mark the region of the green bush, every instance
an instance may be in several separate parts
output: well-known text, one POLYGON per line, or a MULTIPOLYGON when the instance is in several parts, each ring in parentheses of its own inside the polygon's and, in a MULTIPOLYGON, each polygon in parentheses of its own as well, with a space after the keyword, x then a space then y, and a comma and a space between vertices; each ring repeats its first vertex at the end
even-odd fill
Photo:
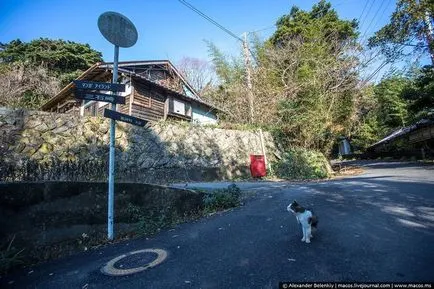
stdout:
POLYGON ((156 233, 160 230, 164 228, 170 227, 178 222, 178 220, 174 218, 167 211, 162 213, 153 213, 150 215, 143 216, 139 218, 136 229, 136 233, 139 235, 151 235, 156 233))
MULTIPOLYGON (((169 207, 154 211, 143 211, 140 207, 130 204, 126 209, 130 217, 129 221, 136 224, 135 233, 142 236, 145 235, 151 235, 156 233, 162 229, 167 228, 187 220, 186 216, 179 216, 169 207)), ((203 204, 204 202, 203 210, 198 215, 193 217, 194 218, 206 214, 234 207, 239 206, 241 202, 241 191, 234 183, 225 189, 220 189, 211 191, 195 190, 203 193, 203 204)))
POLYGON ((241 191, 235 184, 231 184, 227 189, 222 189, 216 190, 209 192, 204 192, 204 209, 206 213, 211 212, 222 210, 238 206, 240 205, 241 191))
POLYGON ((293 148, 283 154, 282 159, 272 164, 274 174, 279 178, 290 179, 317 179, 330 177, 331 169, 328 161, 322 153, 315 151, 298 148, 293 148))
POLYGON ((139 235, 151 235, 156 233, 162 229, 172 226, 183 221, 184 220, 183 216, 179 216, 175 213, 171 207, 168 207, 160 210, 150 211, 142 211, 144 210, 134 205, 130 205, 127 209, 131 215, 131 221, 136 223, 135 232, 139 235))

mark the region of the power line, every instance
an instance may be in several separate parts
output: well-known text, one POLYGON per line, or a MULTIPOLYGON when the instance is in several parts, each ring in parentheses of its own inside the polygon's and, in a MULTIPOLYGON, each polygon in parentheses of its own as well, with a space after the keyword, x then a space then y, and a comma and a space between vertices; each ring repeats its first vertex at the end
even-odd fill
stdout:
MULTIPOLYGON (((364 83, 366 83, 372 79, 374 77, 388 64, 394 63, 393 62, 393 61, 389 59, 389 60, 387 59, 383 61, 375 71, 368 76, 364 81, 364 83)), ((397 53, 402 53, 405 48, 405 46, 401 45, 401 47, 398 51, 397 53)))
MULTIPOLYGON (((223 26, 213 19, 205 14, 195 7, 186 1, 184 0, 178 0, 178 1, 192 10, 222 30, 231 36, 244 44, 244 40, 240 38, 240 37, 236 35, 231 31, 223 26)), ((249 47, 248 50, 250 53, 253 59, 257 62, 257 60, 256 58, 250 49, 249 47)))
MULTIPOLYGON (((371 20, 362 37, 362 39, 365 37, 369 30, 374 20, 377 16, 379 12, 383 6, 386 1, 384 0, 381 3, 381 4, 375 13, 371 20)), ((385 9, 384 11, 383 9, 383 15, 384 13, 385 9)), ((378 23, 378 20, 377 21, 378 23)))
POLYGON ((199 10, 189 3, 184 0, 177 0, 210 22, 215 25, 234 38, 242 42, 245 62, 247 87, 249 103, 249 121, 253 124, 254 110, 254 96, 252 90, 252 85, 250 75, 251 77, 250 70, 250 62, 249 53, 256 62, 258 62, 256 58, 248 46, 247 36, 248 32, 244 33, 245 39, 242 39, 210 17, 205 14, 199 10))
MULTIPOLYGON (((382 19, 384 15, 387 10, 387 9, 391 4, 392 0, 388 0, 387 3, 387 4, 384 10, 383 11, 383 12, 380 17, 379 19, 382 19)), ((377 24, 376 22, 375 24, 377 24)), ((378 20, 377 21, 378 23, 378 20)))
POLYGON ((384 15, 387 10, 387 8, 390 4, 392 0, 388 0, 388 2, 380 17, 378 18, 374 25, 374 28, 376 24, 377 25, 380 19, 382 19, 384 15))
MULTIPOLYGON (((384 3, 386 3, 385 0, 384 0, 378 10, 374 17, 371 19, 371 23, 369 24, 362 37, 360 37, 360 45, 363 46, 367 45, 369 40, 369 39, 366 35, 370 26, 384 3)), ((387 4, 380 16, 376 21, 374 25, 374 27, 376 26, 380 19, 382 19, 386 11, 392 0, 388 0, 387 3, 387 4)))
POLYGON ((240 41, 243 42, 243 39, 242 39, 226 28, 213 19, 202 12, 189 3, 184 0, 178 0, 178 1, 192 10, 219 28, 224 31, 231 36, 240 41))
POLYGON ((357 22, 358 21, 359 23, 364 13, 364 11, 365 11, 367 6, 370 1, 371 0, 367 0, 369 1, 366 1, 363 9, 362 12, 358 18, 357 22))
POLYGON ((375 0, 372 0, 372 2, 368 10, 368 11, 365 16, 360 26, 360 28, 362 27, 367 18, 367 17, 369 14, 372 8, 374 3, 375 3, 375 0))
POLYGON ((275 28, 276 25, 271 25, 269 26, 268 26, 264 28, 253 31, 247 32, 250 33, 255 33, 260 32, 274 28, 275 28))

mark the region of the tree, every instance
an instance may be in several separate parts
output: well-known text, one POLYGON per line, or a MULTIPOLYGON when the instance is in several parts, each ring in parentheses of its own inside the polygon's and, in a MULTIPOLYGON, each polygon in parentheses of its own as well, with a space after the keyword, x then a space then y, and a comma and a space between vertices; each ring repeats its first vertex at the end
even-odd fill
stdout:
POLYGON ((434 118, 434 66, 424 66, 415 76, 412 85, 408 85, 403 92, 403 98, 409 102, 408 107, 411 122, 417 121, 423 118, 434 118))
MULTIPOLYGON (((329 3, 321 1, 309 11, 303 11, 293 7, 291 13, 280 18, 277 24, 277 30, 269 40, 262 44, 255 42, 253 46, 255 58, 258 60, 253 69, 252 77, 254 98, 254 124, 276 130, 278 136, 288 145, 320 150, 328 154, 338 135, 345 135, 350 131, 353 119, 358 109, 356 101, 360 94, 359 80, 357 71, 358 59, 354 56, 359 48, 356 42, 357 32, 357 22, 339 19, 329 3)), ((247 99, 244 64, 240 57, 230 60, 213 46, 209 46, 220 84, 214 98, 218 105, 222 106, 230 113, 227 117, 229 122, 247 123, 249 113, 247 99)))
POLYGON ((429 53, 434 66, 434 41, 432 29, 433 22, 434 4, 433 0, 398 0, 396 8, 390 19, 390 23, 386 25, 376 32, 374 36, 369 39, 369 47, 379 47, 389 61, 393 61, 405 56, 405 47, 413 47, 412 52, 421 51, 429 53))
POLYGON ((403 92, 411 83, 410 79, 400 76, 393 76, 393 77, 382 80, 379 84, 374 87, 374 91, 378 104, 378 106, 376 114, 381 121, 381 125, 385 127, 389 131, 406 125, 408 121, 408 114, 407 101, 403 97, 403 92))
POLYGON ((0 43, 0 106, 21 107, 32 109, 37 109, 48 99, 53 96, 59 91, 60 87, 66 85, 84 71, 97 62, 102 61, 101 53, 93 49, 87 44, 76 43, 71 41, 57 40, 53 40, 42 38, 27 43, 23 42, 18 39, 5 44, 0 43))
POLYGON ((70 41, 58 40, 53 40, 45 38, 40 38, 27 43, 23 42, 18 39, 5 44, 0 51, 0 61, 4 63, 23 63, 38 67, 39 66, 45 67, 65 85, 78 76, 82 72, 94 64, 102 61, 102 54, 92 48, 87 44, 82 44, 70 41))
POLYGON ((0 64, 0 106, 12 107, 17 108, 37 109, 50 97, 54 95, 60 88, 59 82, 55 77, 50 76, 46 68, 40 66, 38 67, 33 66, 29 67, 22 63, 14 63, 10 64, 0 64))
POLYGON ((289 41, 279 48, 271 48, 266 51, 267 61, 256 71, 255 80, 256 94, 267 97, 269 103, 266 108, 275 107, 274 117, 268 116, 262 118, 263 122, 268 119, 282 128, 288 145, 320 150, 327 154, 338 136, 347 134, 350 129, 353 116, 358 108, 355 104, 360 94, 356 70, 357 62, 347 50, 352 46, 345 47, 340 45, 340 39, 329 38, 316 41, 319 47, 325 46, 335 53, 319 51, 315 45, 307 45, 303 40, 297 39, 289 41), (272 89, 266 83, 274 83, 272 89), (319 57, 322 53, 326 54, 319 57))
POLYGON ((289 39, 293 39, 295 38, 302 39, 304 43, 315 43, 317 40, 332 37, 334 41, 340 42, 344 45, 351 39, 355 40, 358 34, 357 29, 358 25, 356 20, 349 21, 340 19, 336 11, 331 8, 331 4, 325 0, 321 0, 319 3, 313 6, 311 11, 304 11, 295 6, 293 6, 289 14, 283 16, 276 22, 277 29, 270 39, 271 43, 274 45, 281 45, 289 39))
POLYGON ((352 133, 352 143, 359 148, 364 149, 397 129, 414 123, 424 118, 434 118, 434 71, 432 66, 426 66, 421 69, 407 75, 392 75, 382 80, 379 84, 369 87, 369 93, 365 93, 364 103, 358 104, 365 109, 359 110, 362 114, 355 123, 352 133))
POLYGON ((177 66, 182 74, 199 94, 199 95, 203 95, 207 94, 213 85, 214 79, 214 70, 211 64, 207 61, 196 58, 183 57, 177 66))
POLYGON ((381 125, 379 116, 378 115, 378 101, 375 96, 374 85, 367 85, 361 92, 361 96, 357 100, 356 106, 359 108, 354 116, 352 123, 352 127, 349 136, 351 140, 351 143, 355 151, 365 151, 365 149, 382 138, 386 132, 382 129, 385 127, 381 125))
MULTIPOLYGON (((333 144, 338 136, 348 134, 351 128, 352 122, 358 108, 355 104, 360 96, 360 89, 357 69, 359 62, 355 56, 359 48, 356 41, 358 33, 356 20, 342 20, 328 2, 323 0, 312 7, 312 11, 305 11, 293 6, 290 13, 280 18, 277 22, 277 29, 269 41, 270 46, 263 55, 264 65, 270 73, 259 73, 264 76, 268 75, 282 89, 278 94, 280 99, 276 104, 278 119, 274 121, 280 124, 283 129, 286 140, 289 145, 321 150, 325 153, 329 153, 333 144)), ((257 84, 258 88, 265 86, 257 84)))
POLYGON ((246 114, 246 110, 248 106, 246 96, 245 75, 245 70, 244 63, 241 58, 230 58, 222 53, 213 43, 207 41, 210 56, 211 56, 215 72, 217 79, 213 88, 209 90, 207 94, 202 96, 208 101, 226 112, 220 116, 222 119, 238 123, 243 123, 247 122, 246 114))

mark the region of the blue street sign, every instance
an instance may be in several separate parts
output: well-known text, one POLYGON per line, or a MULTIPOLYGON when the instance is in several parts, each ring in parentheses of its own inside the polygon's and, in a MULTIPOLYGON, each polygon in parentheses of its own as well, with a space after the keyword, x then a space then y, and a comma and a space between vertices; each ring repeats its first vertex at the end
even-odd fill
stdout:
POLYGON ((138 118, 125 114, 109 109, 105 109, 104 112, 104 117, 110 118, 114 120, 116 120, 127 123, 139 126, 145 126, 147 123, 147 121, 142 119, 138 118))
POLYGON ((73 81, 76 87, 76 89, 85 90, 102 90, 120 92, 125 92, 125 84, 111 83, 98 82, 88 81, 75 80, 73 81))
POLYGON ((113 103, 120 104, 125 104, 125 97, 119 96, 112 94, 106 94, 90 92, 81 91, 77 91, 75 95, 77 97, 76 98, 85 100, 98 101, 113 103))

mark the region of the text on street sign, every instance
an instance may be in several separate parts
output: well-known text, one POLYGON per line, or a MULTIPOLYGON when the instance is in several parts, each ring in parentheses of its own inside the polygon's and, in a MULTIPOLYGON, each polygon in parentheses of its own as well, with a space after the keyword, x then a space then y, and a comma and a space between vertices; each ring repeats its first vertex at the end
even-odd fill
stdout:
POLYGON ((125 97, 114 95, 97 93, 80 91, 77 91, 75 95, 77 97, 76 98, 85 100, 106 102, 118 104, 125 104, 125 97))
POLYGON ((123 122, 139 126, 145 126, 147 122, 148 121, 138 118, 125 114, 109 109, 105 109, 104 112, 104 117, 106 117, 123 122))
POLYGON ((104 90, 108 91, 125 92, 125 86, 124 84, 112 83, 96 82, 75 80, 74 83, 77 89, 86 90, 104 90))

